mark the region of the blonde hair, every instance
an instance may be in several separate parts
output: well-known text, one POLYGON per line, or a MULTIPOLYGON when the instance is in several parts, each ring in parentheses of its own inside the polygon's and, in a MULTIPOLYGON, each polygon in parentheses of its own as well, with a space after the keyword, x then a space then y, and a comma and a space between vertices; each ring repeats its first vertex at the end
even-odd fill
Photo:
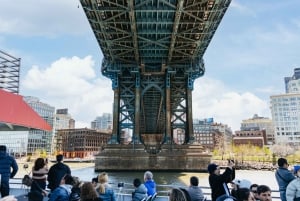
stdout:
POLYGON ((108 174, 105 172, 103 172, 99 174, 98 177, 99 186, 98 188, 100 193, 103 194, 105 193, 105 186, 108 181, 108 174))

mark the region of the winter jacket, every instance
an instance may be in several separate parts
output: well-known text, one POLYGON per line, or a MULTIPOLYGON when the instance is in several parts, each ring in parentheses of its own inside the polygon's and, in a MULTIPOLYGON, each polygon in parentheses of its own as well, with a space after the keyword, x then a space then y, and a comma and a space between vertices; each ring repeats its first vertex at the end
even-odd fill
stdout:
POLYGON ((288 185, 286 189, 286 200, 289 201, 293 201, 294 199, 295 198, 300 197, 300 179, 298 176, 297 178, 291 181, 288 185))
POLYGON ((209 182, 211 190, 211 195, 212 201, 216 201, 217 198, 222 195, 226 194, 223 184, 224 183, 226 184, 225 186, 229 192, 227 185, 227 183, 231 182, 235 177, 235 168, 231 169, 227 167, 223 174, 218 175, 214 174, 210 174, 209 177, 209 182))
POLYGON ((151 194, 151 196, 155 194, 156 192, 156 183, 152 180, 147 180, 144 184, 147 189, 147 193, 150 197, 151 194))
POLYGON ((141 184, 141 185, 137 187, 133 193, 132 201, 140 201, 145 198, 148 197, 147 193, 147 189, 144 184, 141 184))
POLYGON ((275 175, 275 177, 279 187, 280 195, 282 201, 286 201, 286 188, 290 182, 294 179, 295 179, 295 177, 292 172, 287 169, 287 168, 280 167, 276 170, 275 175))
POLYGON ((63 184, 61 185, 51 192, 50 196, 48 201, 69 201, 69 198, 71 193, 72 185, 67 184, 63 184))
POLYGON ((102 201, 116 201, 116 197, 114 192, 112 188, 107 184, 105 184, 105 193, 100 193, 98 188, 96 187, 97 190, 96 190, 99 195, 99 197, 100 197, 102 201))
POLYGON ((51 167, 49 170, 47 179, 48 181, 48 188, 52 190, 53 190, 59 186, 62 178, 67 174, 70 174, 71 176, 71 171, 69 167, 61 162, 58 162, 52 166, 51 167))
POLYGON ((15 159, 11 156, 5 151, 0 151, 0 167, 1 181, 5 183, 9 181, 9 179, 14 177, 16 174, 18 170, 18 166, 15 159), (12 167, 12 172, 11 170, 12 167))
POLYGON ((192 201, 202 201, 204 199, 204 195, 202 189, 198 186, 190 186, 187 190, 190 196, 191 200, 192 201))

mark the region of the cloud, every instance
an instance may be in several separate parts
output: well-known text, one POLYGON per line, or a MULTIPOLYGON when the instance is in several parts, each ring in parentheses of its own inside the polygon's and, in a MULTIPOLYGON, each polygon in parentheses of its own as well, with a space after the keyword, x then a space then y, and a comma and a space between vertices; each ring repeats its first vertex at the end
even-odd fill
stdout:
POLYGON ((78 121, 78 126, 76 122, 76 127, 90 127, 90 122, 94 120, 96 116, 102 115, 104 112, 112 113, 113 92, 111 88, 111 82, 109 79, 102 77, 95 77, 94 62, 91 56, 87 56, 83 58, 74 57, 70 58, 61 58, 58 60, 53 62, 50 66, 42 68, 43 67, 34 66, 28 71, 22 83, 23 87, 33 96, 42 97, 41 101, 53 106, 57 109, 62 108, 68 108, 69 112, 76 121, 78 121))
POLYGON ((226 124, 234 130, 232 131, 239 130, 242 120, 251 118, 255 114, 265 117, 270 117, 270 112, 269 107, 267 102, 259 98, 255 95, 250 92, 237 93, 227 88, 221 81, 215 80, 205 77, 206 78, 201 78, 195 82, 195 88, 193 92, 193 118, 197 118, 200 119, 213 117, 216 122, 226 124))

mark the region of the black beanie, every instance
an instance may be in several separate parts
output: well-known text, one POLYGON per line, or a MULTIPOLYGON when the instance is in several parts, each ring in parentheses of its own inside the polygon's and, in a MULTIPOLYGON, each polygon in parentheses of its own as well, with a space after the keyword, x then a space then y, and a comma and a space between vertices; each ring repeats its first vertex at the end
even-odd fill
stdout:
POLYGON ((209 164, 207 169, 209 173, 210 174, 211 174, 216 170, 218 166, 216 164, 212 163, 210 164, 209 164))

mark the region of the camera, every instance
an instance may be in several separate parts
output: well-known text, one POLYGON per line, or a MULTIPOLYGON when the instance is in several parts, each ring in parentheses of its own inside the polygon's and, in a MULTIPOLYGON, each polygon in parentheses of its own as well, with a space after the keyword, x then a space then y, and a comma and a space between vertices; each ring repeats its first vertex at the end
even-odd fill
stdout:
POLYGON ((119 182, 121 183, 118 183, 118 188, 124 187, 124 183, 123 182, 119 182))
POLYGON ((228 159, 228 163, 234 163, 234 160, 232 159, 228 159))

